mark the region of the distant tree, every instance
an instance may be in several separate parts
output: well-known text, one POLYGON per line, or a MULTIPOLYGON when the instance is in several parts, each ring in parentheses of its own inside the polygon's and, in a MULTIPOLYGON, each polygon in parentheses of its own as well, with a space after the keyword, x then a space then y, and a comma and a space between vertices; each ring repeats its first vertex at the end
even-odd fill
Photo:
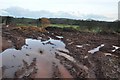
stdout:
POLYGON ((6 25, 8 25, 12 24, 13 17, 7 16, 6 19, 6 25))
POLYGON ((50 20, 47 18, 41 18, 40 20, 39 18, 40 23, 40 27, 45 28, 49 26, 50 24, 50 20))

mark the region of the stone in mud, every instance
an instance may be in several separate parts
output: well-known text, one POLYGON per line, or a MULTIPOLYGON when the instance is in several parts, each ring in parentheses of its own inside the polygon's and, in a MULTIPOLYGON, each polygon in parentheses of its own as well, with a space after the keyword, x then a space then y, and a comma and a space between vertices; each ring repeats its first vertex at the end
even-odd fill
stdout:
POLYGON ((43 51, 42 50, 38 51, 41 53, 39 54, 43 54, 43 51))

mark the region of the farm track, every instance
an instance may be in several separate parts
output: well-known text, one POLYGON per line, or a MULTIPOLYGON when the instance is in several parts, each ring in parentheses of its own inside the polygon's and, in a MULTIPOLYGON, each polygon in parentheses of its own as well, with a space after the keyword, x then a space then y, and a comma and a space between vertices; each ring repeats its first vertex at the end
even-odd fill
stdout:
MULTIPOLYGON (((61 66, 57 65, 54 62, 53 65, 53 70, 51 79, 52 78, 87 78, 88 80, 92 78, 93 78, 96 80, 102 78, 107 78, 111 79, 113 78, 120 79, 120 48, 115 50, 113 53, 112 50, 116 49, 112 46, 116 46, 120 47, 120 36, 119 34, 111 33, 95 33, 81 32, 73 30, 65 29, 65 30, 58 28, 49 28, 51 27, 46 28, 47 31, 44 30, 44 31, 39 28, 33 27, 4 27, 6 26, 2 27, 2 44, 3 42, 2 49, 3 51, 8 48, 14 47, 17 49, 21 49, 21 48, 25 43, 25 39, 28 38, 32 38, 37 39, 41 38, 44 41, 49 39, 49 37, 53 38, 54 39, 62 40, 66 45, 66 49, 68 49, 70 53, 64 53, 71 56, 75 59, 75 63, 74 61, 71 61, 64 57, 59 55, 56 56, 56 58, 60 60, 61 66), (89 51, 101 45, 102 44, 104 44, 105 45, 96 52, 92 54, 87 51, 89 51), (61 36, 64 38, 59 38, 55 36, 61 36)), ((32 77, 35 77, 33 73, 32 77)))

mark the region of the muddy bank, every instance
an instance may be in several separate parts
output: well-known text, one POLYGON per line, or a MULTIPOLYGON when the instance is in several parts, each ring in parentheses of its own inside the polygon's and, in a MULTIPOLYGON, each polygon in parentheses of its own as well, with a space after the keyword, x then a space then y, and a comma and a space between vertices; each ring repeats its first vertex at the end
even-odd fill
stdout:
POLYGON ((3 50, 4 50, 11 47, 11 46, 17 49, 20 49, 22 45, 23 46, 25 43, 25 39, 28 38, 35 38, 36 39, 40 37, 38 36, 43 37, 43 40, 46 39, 44 40, 48 39, 48 35, 47 37, 44 33, 46 33, 46 32, 41 30, 40 28, 32 27, 7 27, 3 26, 2 29, 2 35, 3 39, 2 40, 4 44, 4 42, 7 43, 11 43, 9 44, 3 45, 2 51, 3 50), (12 42, 12 46, 11 44, 12 42))
POLYGON ((69 55, 75 59, 75 63, 74 61, 71 61, 62 55, 56 55, 56 58, 59 59, 61 64, 64 65, 64 67, 57 65, 54 63, 53 64, 53 68, 56 70, 53 70, 53 76, 54 78, 57 77, 61 78, 65 74, 74 78, 93 78, 97 79, 102 78, 110 78, 108 79, 115 78, 120 79, 120 64, 120 48, 117 47, 120 47, 120 36, 119 34, 111 33, 95 33, 81 32, 73 30, 56 28, 47 28, 47 31, 44 31, 39 28, 33 27, 3 27, 2 29, 3 45, 2 50, 4 51, 5 49, 13 47, 13 48, 20 49, 25 43, 25 39, 28 38, 36 39, 44 41, 48 40, 50 38, 63 41, 66 45, 66 49, 68 49, 70 53, 64 53, 69 55), (64 68, 65 67, 65 70, 64 68))

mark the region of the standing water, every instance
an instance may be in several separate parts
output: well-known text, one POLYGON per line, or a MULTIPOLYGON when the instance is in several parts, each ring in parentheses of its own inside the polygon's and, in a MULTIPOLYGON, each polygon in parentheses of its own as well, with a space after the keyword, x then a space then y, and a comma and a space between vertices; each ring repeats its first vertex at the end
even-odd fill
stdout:
MULTIPOLYGON (((27 76, 31 76, 32 74, 32 77, 37 78, 51 78, 53 73, 53 67, 52 69, 53 63, 59 66, 58 68, 62 70, 68 71, 62 66, 64 65, 61 65, 59 59, 56 58, 56 54, 57 54, 64 57, 68 59, 69 57, 69 60, 74 61, 74 58, 64 53, 69 53, 69 52, 66 48, 65 50, 65 45, 62 41, 58 40, 50 39, 46 41, 44 41, 33 39, 26 39, 26 45, 23 46, 21 50, 11 49, 7 49, 3 52, 0 55, 1 57, 2 55, 2 67, 1 65, 2 71, 2 77, 5 78, 22 78, 27 76)), ((70 77, 69 75, 68 77, 70 77)))

